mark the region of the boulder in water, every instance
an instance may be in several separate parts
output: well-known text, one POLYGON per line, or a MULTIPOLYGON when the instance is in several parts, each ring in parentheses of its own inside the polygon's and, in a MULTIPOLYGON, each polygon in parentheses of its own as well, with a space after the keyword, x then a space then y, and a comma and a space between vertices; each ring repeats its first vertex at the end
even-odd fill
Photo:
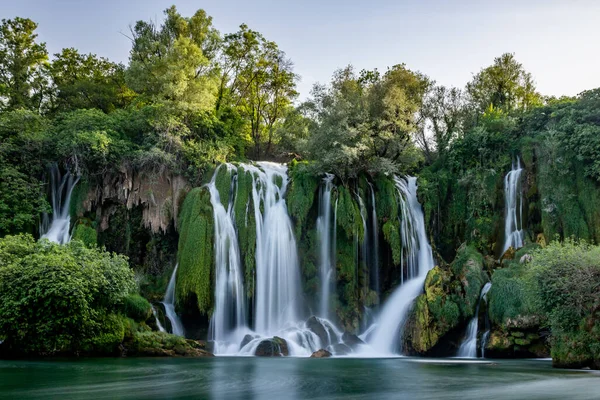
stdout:
POLYGON ((253 340, 257 338, 258 337, 248 334, 246 334, 240 344, 240 349, 244 347, 253 340))
POLYGON ((352 348, 356 348, 355 347, 360 345, 365 344, 365 342, 357 336, 353 334, 348 332, 344 332, 342 336, 342 339, 343 343, 352 348))
POLYGON ((261 341, 255 351, 255 355, 261 357, 273 357, 288 356, 289 352, 288 345, 285 339, 275 336, 275 337, 261 341))
POLYGON ((351 348, 347 345, 343 343, 338 343, 331 346, 331 347, 333 351, 336 355, 346 355, 352 353, 352 348, 351 348))
POLYGON ((321 349, 317 351, 312 353, 311 358, 326 358, 331 357, 332 353, 324 349, 321 349))
POLYGON ((306 324, 307 328, 317 335, 321 342, 321 346, 326 347, 330 344, 329 336, 326 329, 323 325, 319 319, 313 316, 308 319, 306 324))

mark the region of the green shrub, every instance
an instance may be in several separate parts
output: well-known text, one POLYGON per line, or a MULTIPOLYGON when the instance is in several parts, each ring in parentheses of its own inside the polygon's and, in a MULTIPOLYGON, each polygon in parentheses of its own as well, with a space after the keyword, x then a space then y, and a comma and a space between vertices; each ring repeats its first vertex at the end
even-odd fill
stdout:
POLYGON ((106 337, 95 344, 105 349, 110 337, 121 337, 122 327, 117 323, 106 324, 106 316, 118 309, 124 298, 135 289, 135 283, 126 258, 95 248, 86 248, 79 240, 66 245, 58 245, 45 240, 37 242, 29 234, 0 238, 0 336, 4 337, 3 347, 9 351, 21 354, 37 354, 42 355, 78 353, 93 338, 100 334, 106 337))
POLYGON ((143 322, 147 320, 152 314, 152 307, 150 303, 143 297, 138 294, 131 294, 124 298, 123 305, 123 310, 126 316, 137 322, 143 322))

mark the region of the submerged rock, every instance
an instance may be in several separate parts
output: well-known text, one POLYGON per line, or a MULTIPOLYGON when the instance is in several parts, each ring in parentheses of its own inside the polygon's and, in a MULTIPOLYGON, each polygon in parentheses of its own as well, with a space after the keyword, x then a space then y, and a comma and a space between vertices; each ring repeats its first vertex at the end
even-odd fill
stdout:
POLYGON ((352 348, 351 348, 347 345, 343 343, 338 343, 331 346, 332 349, 335 355, 346 355, 352 353, 352 348))
POLYGON ((330 345, 330 342, 328 332, 319 319, 313 316, 307 320, 306 324, 308 329, 310 330, 318 336, 321 342, 321 346, 326 347, 330 345))
POLYGON ((246 334, 240 344, 240 349, 244 347, 253 340, 258 337, 248 334, 246 334))
POLYGON ((343 343, 352 348, 354 348, 357 346, 365 344, 365 342, 357 336, 353 334, 348 332, 344 332, 343 336, 342 334, 342 339, 343 343))
POLYGON ((289 352, 288 345, 285 339, 275 336, 275 337, 261 341, 255 351, 255 355, 261 357, 273 357, 288 356, 289 352))
POLYGON ((312 353, 311 358, 326 358, 331 357, 332 353, 324 349, 321 349, 317 351, 312 353))

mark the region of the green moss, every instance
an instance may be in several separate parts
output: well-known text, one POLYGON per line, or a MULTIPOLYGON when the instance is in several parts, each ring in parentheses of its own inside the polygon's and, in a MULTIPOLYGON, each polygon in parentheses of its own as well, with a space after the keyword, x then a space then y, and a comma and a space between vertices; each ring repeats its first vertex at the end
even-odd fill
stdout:
POLYGON ((71 201, 69 205, 70 209, 69 210, 71 217, 75 217, 83 214, 86 211, 83 207, 83 203, 87 196, 90 189, 90 185, 88 180, 84 177, 79 180, 73 189, 71 196, 71 201))
POLYGON ((152 314, 152 310, 151 305, 145 298, 137 294, 131 294, 124 299, 123 304, 123 311, 126 316, 137 322, 143 322, 150 318, 152 314))
POLYGON ((216 171, 215 185, 219 194, 221 202, 225 208, 227 208, 230 200, 232 185, 232 181, 233 169, 226 164, 221 164, 216 171))
POLYGON ((83 242, 87 247, 93 247, 97 245, 97 237, 98 237, 96 229, 95 229, 84 222, 84 221, 80 220, 77 224, 73 232, 72 239, 75 240, 79 240, 83 242))
POLYGON ((286 200, 288 211, 294 222, 295 226, 295 232, 298 240, 301 240, 301 233, 305 230, 305 226, 308 222, 308 216, 310 211, 313 206, 319 184, 319 179, 313 175, 304 163, 296 163, 289 171, 290 181, 286 196, 286 200))
POLYGON ((204 188, 195 188, 190 191, 186 197, 181 210, 179 226, 180 233, 178 255, 179 266, 177 276, 176 297, 179 302, 185 301, 193 294, 196 298, 198 309, 201 313, 207 314, 211 311, 213 303, 213 293, 212 286, 214 257, 213 252, 214 231, 213 214, 208 191, 204 188))
POLYGON ((338 187, 338 195, 337 199, 338 203, 337 208, 337 223, 339 227, 343 229, 347 237, 352 238, 358 238, 358 242, 362 242, 364 235, 364 231, 360 212, 360 208, 357 202, 351 194, 348 188, 344 186, 338 187))
POLYGON ((254 292, 256 233, 256 223, 254 205, 252 198, 252 193, 253 177, 251 172, 245 171, 242 167, 238 167, 237 176, 237 190, 234 205, 235 222, 238 234, 238 241, 240 248, 240 252, 245 273, 245 286, 248 298, 252 297, 254 292))

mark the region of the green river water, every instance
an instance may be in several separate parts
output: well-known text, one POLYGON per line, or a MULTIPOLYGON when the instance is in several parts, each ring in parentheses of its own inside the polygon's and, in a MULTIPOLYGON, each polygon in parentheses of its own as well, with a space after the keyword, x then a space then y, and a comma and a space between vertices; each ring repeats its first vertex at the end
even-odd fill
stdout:
POLYGON ((154 358, 94 359, 43 361, 0 361, 0 398, 5 399, 267 399, 461 399, 600 399, 600 374, 592 371, 572 371, 552 369, 550 360, 503 360, 463 361, 451 359, 428 359, 406 358, 384 359, 336 358, 330 359, 227 357, 197 359, 160 359, 154 358))

